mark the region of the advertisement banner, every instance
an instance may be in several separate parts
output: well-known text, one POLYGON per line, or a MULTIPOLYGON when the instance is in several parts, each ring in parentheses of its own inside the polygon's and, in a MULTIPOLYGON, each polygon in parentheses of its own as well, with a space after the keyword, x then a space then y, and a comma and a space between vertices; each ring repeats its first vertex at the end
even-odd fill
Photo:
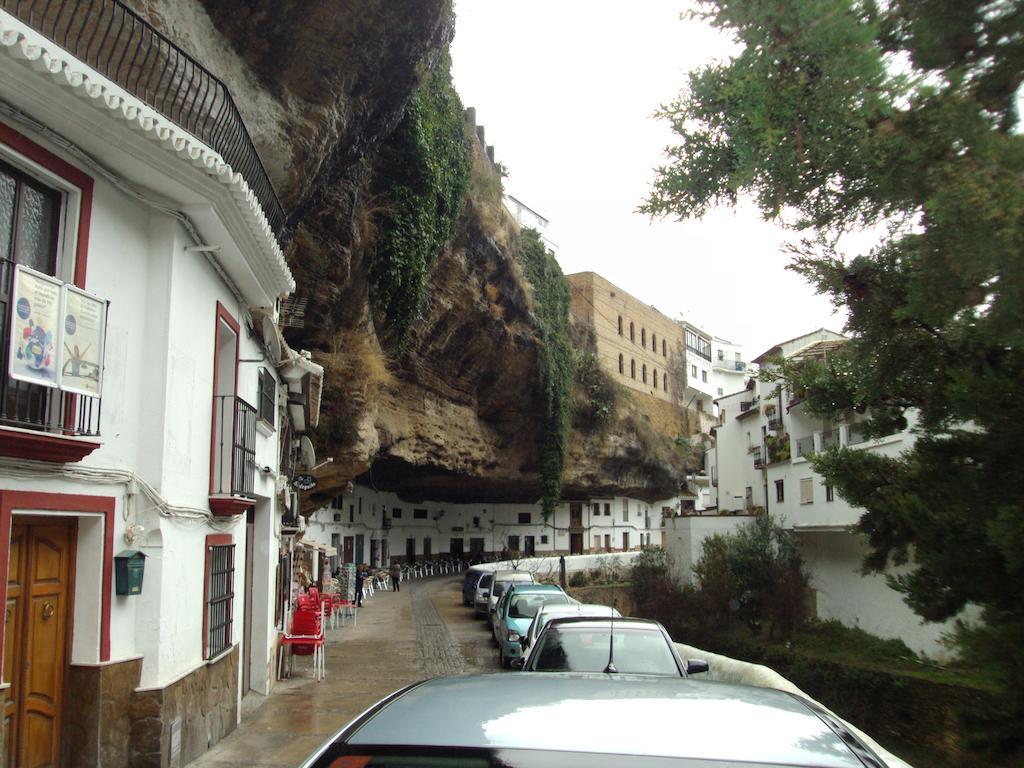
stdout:
POLYGON ((105 301, 71 285, 65 285, 63 304, 61 390, 98 398, 101 394, 103 354, 104 349, 107 305, 105 301))
POLYGON ((15 269, 12 289, 11 336, 9 342, 9 375, 14 379, 48 387, 58 387, 60 383, 60 330, 62 283, 54 278, 19 265, 15 269))

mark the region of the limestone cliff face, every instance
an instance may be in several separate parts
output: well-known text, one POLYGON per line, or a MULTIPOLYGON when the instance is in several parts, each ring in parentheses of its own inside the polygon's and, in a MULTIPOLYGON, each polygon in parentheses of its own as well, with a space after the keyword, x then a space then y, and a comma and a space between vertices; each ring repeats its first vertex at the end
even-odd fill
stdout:
MULTIPOLYGON (((288 213, 287 253, 306 312, 302 322, 284 329, 293 347, 309 349, 326 370, 321 426, 314 438, 320 457, 335 459, 322 470, 318 495, 327 498, 356 478, 413 499, 501 501, 534 501, 540 496, 539 451, 542 400, 537 370, 539 330, 532 308, 532 291, 513 259, 518 233, 497 201, 469 200, 462 213, 456 235, 440 253, 429 278, 429 300, 404 349, 391 349, 378 333, 370 301, 370 253, 379 213, 375 174, 380 149, 401 118, 406 104, 453 33, 450 0, 137 0, 132 5, 227 82, 288 213)), ((574 436, 566 472, 566 495, 630 493, 647 497, 671 495, 677 486, 678 468, 652 454, 629 428, 599 437, 574 436)), ((474 173, 495 174, 480 145, 474 143, 474 173)))

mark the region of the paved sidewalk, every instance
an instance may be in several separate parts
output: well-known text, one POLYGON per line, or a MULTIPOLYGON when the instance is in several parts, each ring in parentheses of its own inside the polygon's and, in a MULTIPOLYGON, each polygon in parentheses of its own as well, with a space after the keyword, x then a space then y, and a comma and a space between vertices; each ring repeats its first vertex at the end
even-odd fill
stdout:
POLYGON ((237 730, 188 766, 199 768, 293 768, 350 720, 389 693, 405 685, 427 677, 495 670, 494 652, 483 622, 473 621, 471 611, 459 605, 460 574, 405 582, 400 592, 378 592, 364 604, 354 628, 349 620, 343 629, 328 631, 326 662, 327 678, 319 682, 312 680, 309 658, 296 658, 294 679, 277 683, 272 693, 260 703, 258 695, 250 695, 243 703, 243 711, 257 707, 253 713, 245 715, 237 730))

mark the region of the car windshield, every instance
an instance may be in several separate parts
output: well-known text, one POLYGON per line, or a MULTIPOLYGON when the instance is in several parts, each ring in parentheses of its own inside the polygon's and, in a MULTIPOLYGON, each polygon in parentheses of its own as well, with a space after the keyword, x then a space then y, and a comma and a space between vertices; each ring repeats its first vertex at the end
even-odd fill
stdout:
POLYGON ((486 588, 490 586, 493 579, 493 575, 487 574, 482 577, 479 583, 479 588, 486 588))
MULTIPOLYGON (((551 672, 601 672, 607 667, 609 659, 609 627, 554 626, 549 628, 535 654, 530 667, 532 671, 551 672)), ((612 646, 614 666, 621 674, 680 675, 672 652, 660 631, 653 629, 615 626, 612 646)))
POLYGON ((541 606, 555 604, 568 604, 568 597, 558 593, 512 595, 508 615, 512 619, 533 618, 541 606))

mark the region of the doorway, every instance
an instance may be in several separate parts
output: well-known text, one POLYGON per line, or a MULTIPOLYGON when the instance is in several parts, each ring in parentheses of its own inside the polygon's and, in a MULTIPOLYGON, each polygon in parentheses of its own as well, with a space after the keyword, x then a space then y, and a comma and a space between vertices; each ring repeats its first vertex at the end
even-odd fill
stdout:
POLYGON ((406 563, 415 563, 415 557, 416 543, 415 538, 407 538, 406 543, 406 563))
POLYGON ((464 553, 464 540, 461 536, 457 538, 450 538, 449 553, 452 558, 462 560, 464 553))
POLYGON ((365 562, 365 538, 363 534, 357 534, 355 537, 355 563, 360 564, 365 562))
POLYGON ((582 527, 582 503, 578 502, 572 502, 570 505, 570 527, 575 528, 582 527))
POLYGON ((425 560, 429 560, 432 556, 432 541, 430 537, 425 537, 423 540, 423 556, 425 560))
POLYGON ((583 533, 570 533, 570 554, 583 554, 583 533))
POLYGON ((533 557, 535 554, 535 536, 531 535, 524 536, 524 548, 523 552, 525 557, 533 557))
POLYGON ((354 562, 354 536, 345 536, 343 542, 343 563, 350 564, 354 562))
POLYGON ((3 693, 5 765, 59 765, 61 753, 62 706, 70 636, 68 626, 72 615, 73 565, 76 531, 73 523, 21 521, 12 524, 8 572, 4 666, 4 680, 11 684, 3 693))
POLYGON ((244 612, 243 621, 243 646, 245 654, 249 657, 248 663, 242 662, 242 696, 246 695, 251 688, 251 672, 253 640, 253 615, 255 578, 254 569, 255 507, 250 507, 246 514, 246 527, 245 560, 244 564, 245 574, 244 612))

